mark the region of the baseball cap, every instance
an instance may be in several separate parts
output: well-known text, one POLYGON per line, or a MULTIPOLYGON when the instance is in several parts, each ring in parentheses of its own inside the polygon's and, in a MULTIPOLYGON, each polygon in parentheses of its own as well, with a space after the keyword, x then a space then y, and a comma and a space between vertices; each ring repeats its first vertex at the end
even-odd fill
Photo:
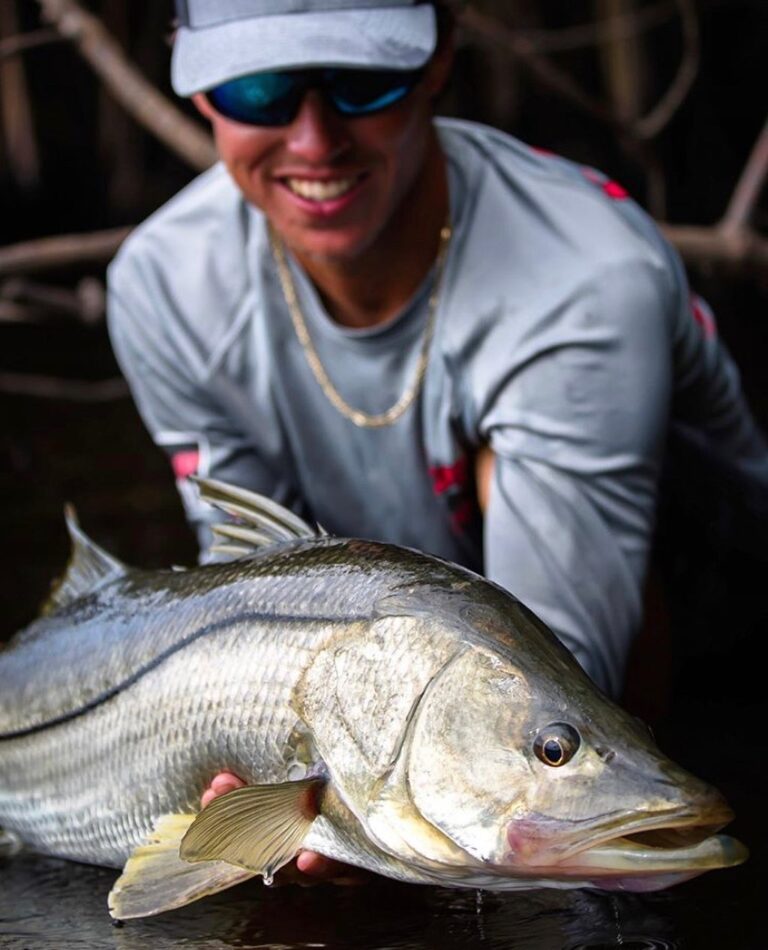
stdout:
POLYGON ((413 70, 423 66, 434 51, 437 41, 436 17, 433 5, 417 0, 176 0, 178 27, 172 55, 172 86, 178 95, 187 96, 249 73, 321 66, 329 67, 413 70))

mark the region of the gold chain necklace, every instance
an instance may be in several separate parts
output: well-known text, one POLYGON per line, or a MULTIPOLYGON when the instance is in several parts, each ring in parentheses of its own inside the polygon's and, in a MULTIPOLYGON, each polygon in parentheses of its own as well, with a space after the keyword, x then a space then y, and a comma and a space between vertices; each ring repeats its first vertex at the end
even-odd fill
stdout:
POLYGON ((284 297, 289 310, 295 331, 311 370, 326 397, 340 414, 361 428, 379 428, 392 425, 406 412, 418 394, 426 372, 430 347, 434 331, 447 251, 452 233, 451 225, 447 222, 441 230, 439 247, 435 265, 435 279, 428 305, 428 314, 420 354, 413 380, 394 404, 383 413, 370 414, 349 405, 331 382, 311 338, 298 300, 295 286, 286 258, 283 243, 270 226, 269 233, 272 250, 277 264, 279 277, 284 297))

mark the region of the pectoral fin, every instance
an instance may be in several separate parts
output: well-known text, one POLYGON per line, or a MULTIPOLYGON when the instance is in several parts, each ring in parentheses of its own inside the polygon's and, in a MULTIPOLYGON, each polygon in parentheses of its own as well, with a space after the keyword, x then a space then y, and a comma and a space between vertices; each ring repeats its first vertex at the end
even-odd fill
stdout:
POLYGON ((242 882, 254 876, 252 871, 221 861, 192 865, 180 858, 179 850, 182 839, 197 816, 193 814, 166 815, 159 818, 147 843, 139 846, 131 855, 108 897, 109 910, 112 917, 120 920, 149 916, 179 907, 242 882))
POLYGON ((274 874, 297 854, 318 812, 316 797, 323 783, 314 779, 272 785, 244 787, 221 796, 210 803, 197 817, 183 838, 180 854, 183 859, 190 862, 222 860, 262 875, 269 884, 274 874))

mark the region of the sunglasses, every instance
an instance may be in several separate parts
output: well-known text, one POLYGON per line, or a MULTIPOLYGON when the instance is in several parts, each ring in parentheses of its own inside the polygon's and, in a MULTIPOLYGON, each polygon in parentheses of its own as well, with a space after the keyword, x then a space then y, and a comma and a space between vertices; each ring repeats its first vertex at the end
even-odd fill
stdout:
POLYGON ((336 112, 345 117, 367 116, 384 110, 404 99, 423 76, 423 69, 410 71, 325 68, 256 73, 236 78, 205 92, 208 102, 222 116, 245 124, 261 126, 286 126, 295 119, 308 89, 318 89, 336 112))

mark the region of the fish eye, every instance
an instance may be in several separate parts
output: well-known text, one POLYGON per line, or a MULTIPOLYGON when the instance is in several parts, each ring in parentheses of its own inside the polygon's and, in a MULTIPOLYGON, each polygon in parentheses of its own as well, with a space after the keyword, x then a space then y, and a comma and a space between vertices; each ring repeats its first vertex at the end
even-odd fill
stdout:
POLYGON ((567 723, 553 723, 542 730, 535 739, 533 748, 536 755, 543 763, 552 767, 559 767, 570 761, 577 751, 581 741, 579 733, 567 723))

